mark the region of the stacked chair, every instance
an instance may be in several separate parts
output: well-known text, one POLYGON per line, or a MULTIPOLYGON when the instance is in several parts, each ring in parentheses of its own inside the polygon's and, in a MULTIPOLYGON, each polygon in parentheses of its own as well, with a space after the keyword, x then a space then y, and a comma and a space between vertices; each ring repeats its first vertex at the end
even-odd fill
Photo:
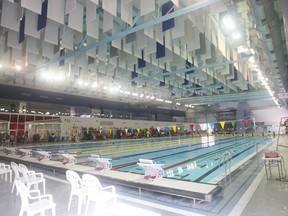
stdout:
POLYGON ((44 216, 45 211, 51 209, 52 213, 52 216, 55 216, 55 209, 56 205, 53 201, 53 198, 51 194, 41 195, 39 190, 29 190, 25 184, 21 181, 20 180, 16 180, 16 186, 17 190, 20 195, 22 203, 19 216, 23 216, 25 211, 27 215, 34 215, 39 213, 44 216), (33 196, 32 195, 32 194, 37 194, 33 196))
POLYGON ((38 184, 41 183, 43 184, 43 191, 44 195, 46 193, 45 184, 45 180, 42 173, 36 173, 36 172, 31 170, 29 171, 27 167, 23 164, 21 164, 17 165, 15 162, 11 162, 11 166, 15 176, 13 184, 11 193, 13 193, 16 183, 17 180, 22 182, 27 186, 28 190, 29 190, 32 185, 34 185, 34 189, 38 189, 38 184))
POLYGON ((5 173, 5 181, 7 181, 7 175, 9 174, 10 183, 12 183, 12 170, 10 166, 11 165, 7 165, 4 163, 0 163, 0 169, 1 179, 5 173))
POLYGON ((78 197, 78 215, 80 215, 81 214, 82 204, 87 199, 86 209, 85 211, 85 215, 87 215, 88 210, 90 202, 93 201, 95 202, 97 209, 97 215, 101 215, 102 207, 110 201, 112 201, 114 205, 116 202, 116 193, 115 188, 113 185, 106 187, 102 187, 100 182, 97 177, 94 176, 89 174, 83 174, 82 178, 80 178, 79 174, 71 170, 67 170, 66 173, 66 177, 69 182, 71 186, 71 190, 68 207, 68 210, 70 210, 71 203, 73 195, 79 196, 78 197))
POLYGON ((17 195, 20 194, 22 204, 19 215, 21 216, 25 213, 30 216, 38 214, 44 215, 45 211, 51 209, 52 216, 55 216, 55 209, 56 205, 53 200, 52 194, 46 194, 45 184, 45 180, 42 173, 37 173, 34 171, 30 170, 23 164, 18 165, 14 162, 11 162, 11 167, 14 173, 14 180, 11 193, 13 193, 16 186, 17 191, 17 195), (38 188, 38 183, 42 183, 43 187, 43 196, 38 188), (32 185, 34 186, 34 190, 30 190, 32 185))
POLYGON ((88 190, 83 185, 81 177, 76 172, 71 170, 67 170, 66 173, 66 177, 69 182, 71 186, 70 196, 69 200, 68 209, 69 212, 71 205, 71 203, 73 196, 78 196, 78 215, 80 215, 82 207, 82 203, 85 199, 85 198, 88 194, 88 190))

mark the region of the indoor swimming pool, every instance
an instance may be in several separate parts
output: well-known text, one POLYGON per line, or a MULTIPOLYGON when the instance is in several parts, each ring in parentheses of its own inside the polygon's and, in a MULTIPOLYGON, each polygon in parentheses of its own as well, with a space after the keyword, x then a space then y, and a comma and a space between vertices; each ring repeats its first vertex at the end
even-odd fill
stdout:
MULTIPOLYGON (((155 161, 156 163, 163 164, 164 173, 164 177, 179 180, 207 183, 229 171, 265 147, 271 141, 271 137, 241 137, 241 136, 216 138, 213 136, 193 138, 192 137, 163 138, 139 140, 109 141, 95 143, 69 144, 61 144, 63 145, 54 144, 47 146, 42 146, 41 150, 49 151, 53 153, 52 160, 59 160, 57 153, 62 152, 74 154, 77 159, 77 164, 81 165, 94 167, 95 163, 89 159, 91 154, 100 154, 105 158, 110 158, 113 165, 112 170, 141 174, 144 174, 144 170, 137 165, 140 159, 150 159, 155 161)), ((32 150, 39 150, 41 147, 33 147, 32 150)))

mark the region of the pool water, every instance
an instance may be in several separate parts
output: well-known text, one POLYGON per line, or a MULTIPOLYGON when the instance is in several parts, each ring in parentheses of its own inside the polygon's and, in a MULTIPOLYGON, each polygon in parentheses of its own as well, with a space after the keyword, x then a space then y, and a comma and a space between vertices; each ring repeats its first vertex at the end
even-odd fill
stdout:
MULTIPOLYGON (((266 146, 272 139, 268 137, 232 137, 219 139, 212 136, 208 136, 200 138, 182 137, 150 139, 142 140, 109 141, 97 143, 72 144, 44 146, 40 149, 53 152, 65 152, 77 154, 77 164, 88 166, 95 166, 94 162, 89 160, 90 154, 100 154, 105 158, 111 158, 113 166, 112 170, 142 174, 144 174, 144 170, 136 164, 141 159, 149 159, 153 160, 157 163, 164 164, 163 167, 166 178, 173 178, 173 179, 207 183, 223 174, 227 168, 234 167, 246 158, 252 156, 260 149, 266 146), (229 156, 229 160, 227 160, 227 153, 229 156)), ((51 160, 58 160, 58 156, 53 156, 51 160)))

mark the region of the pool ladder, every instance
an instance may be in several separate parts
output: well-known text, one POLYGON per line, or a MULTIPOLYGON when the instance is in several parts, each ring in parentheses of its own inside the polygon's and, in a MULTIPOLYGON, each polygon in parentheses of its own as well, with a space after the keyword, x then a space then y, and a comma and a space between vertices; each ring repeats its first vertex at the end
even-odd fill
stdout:
POLYGON ((223 153, 219 161, 218 168, 221 172, 222 170, 221 174, 224 174, 226 176, 230 174, 231 172, 231 164, 233 153, 233 151, 231 150, 227 150, 227 151, 223 153))

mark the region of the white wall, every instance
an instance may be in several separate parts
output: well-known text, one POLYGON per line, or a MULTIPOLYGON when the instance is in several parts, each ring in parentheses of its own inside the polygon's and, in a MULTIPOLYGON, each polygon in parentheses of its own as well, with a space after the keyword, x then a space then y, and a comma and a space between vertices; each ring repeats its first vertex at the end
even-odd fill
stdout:
POLYGON ((288 110, 284 109, 280 109, 276 107, 275 108, 261 109, 256 110, 252 110, 252 114, 255 119, 256 122, 264 122, 265 125, 278 124, 279 124, 281 118, 284 117, 288 117, 288 110))

